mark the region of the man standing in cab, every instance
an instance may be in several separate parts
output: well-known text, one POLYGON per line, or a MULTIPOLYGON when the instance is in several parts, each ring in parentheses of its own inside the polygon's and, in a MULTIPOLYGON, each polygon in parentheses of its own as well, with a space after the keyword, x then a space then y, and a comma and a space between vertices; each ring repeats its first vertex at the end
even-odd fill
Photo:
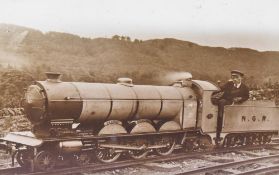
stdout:
POLYGON ((218 143, 221 141, 220 134, 222 130, 223 120, 224 106, 226 105, 239 104, 249 99, 249 90, 247 86, 242 82, 244 75, 241 71, 236 70, 232 70, 231 73, 231 80, 230 80, 225 84, 221 87, 222 96, 221 97, 218 101, 218 114, 217 123, 216 142, 218 143))

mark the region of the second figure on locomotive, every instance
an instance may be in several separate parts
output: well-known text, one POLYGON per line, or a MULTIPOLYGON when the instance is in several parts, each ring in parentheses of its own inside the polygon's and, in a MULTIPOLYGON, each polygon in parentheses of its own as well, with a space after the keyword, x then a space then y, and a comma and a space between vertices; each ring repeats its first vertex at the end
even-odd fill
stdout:
POLYGON ((218 143, 221 141, 220 134, 222 130, 223 119, 224 107, 226 105, 239 104, 249 99, 249 90, 247 86, 242 82, 244 75, 241 71, 236 70, 232 70, 231 73, 231 78, 227 83, 220 87, 221 89, 221 95, 217 102, 218 106, 218 114, 217 123, 216 142, 218 143))

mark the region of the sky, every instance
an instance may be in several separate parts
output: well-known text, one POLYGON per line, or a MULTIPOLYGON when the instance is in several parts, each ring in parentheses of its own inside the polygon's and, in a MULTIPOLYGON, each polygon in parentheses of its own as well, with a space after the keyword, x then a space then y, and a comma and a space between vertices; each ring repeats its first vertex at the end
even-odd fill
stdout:
POLYGON ((279 51, 279 0, 0 0, 0 23, 5 23, 19 25, 34 28, 44 32, 53 31, 63 32, 75 34, 85 37, 95 38, 100 37, 111 37, 116 34, 119 35, 128 36, 133 39, 137 38, 143 40, 161 38, 174 38, 182 40, 189 41, 202 45, 218 47, 242 47, 255 49, 261 51, 272 50, 279 51))

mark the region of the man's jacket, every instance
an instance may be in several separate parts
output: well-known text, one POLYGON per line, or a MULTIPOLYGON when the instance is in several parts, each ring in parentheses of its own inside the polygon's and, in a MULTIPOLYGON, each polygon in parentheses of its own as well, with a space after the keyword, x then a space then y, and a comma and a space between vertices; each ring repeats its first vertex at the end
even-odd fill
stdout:
POLYGON ((240 98, 239 99, 237 102, 237 103, 241 103, 247 100, 248 100, 249 96, 249 90, 247 86, 244 84, 242 82, 239 88, 235 87, 233 82, 231 80, 221 87, 221 91, 225 92, 224 93, 222 98, 227 100, 231 102, 236 98, 240 98))

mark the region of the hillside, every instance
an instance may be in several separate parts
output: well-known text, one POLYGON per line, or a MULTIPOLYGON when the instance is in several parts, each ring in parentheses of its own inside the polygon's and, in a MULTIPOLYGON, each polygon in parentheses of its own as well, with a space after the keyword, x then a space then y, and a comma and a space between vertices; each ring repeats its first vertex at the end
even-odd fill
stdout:
POLYGON ((200 46, 200 45, 186 41, 177 40, 172 38, 148 40, 144 41, 135 41, 115 39, 101 38, 92 39, 88 38, 82 38, 76 35, 54 32, 43 33, 37 30, 13 25, 0 24, 0 63, 5 63, 20 67, 25 70, 34 75, 34 79, 44 79, 43 71, 61 71, 64 75, 64 80, 98 81, 105 82, 113 82, 119 77, 124 76, 132 78, 137 84, 144 83, 164 84, 168 83, 164 78, 168 73, 186 71, 192 72, 195 78, 215 80, 220 79, 224 81, 228 78, 228 71, 232 69, 238 69, 242 70, 248 75, 246 80, 251 82, 249 83, 267 81, 270 77, 274 81, 279 80, 279 52, 261 52, 246 48, 229 48, 200 46))

